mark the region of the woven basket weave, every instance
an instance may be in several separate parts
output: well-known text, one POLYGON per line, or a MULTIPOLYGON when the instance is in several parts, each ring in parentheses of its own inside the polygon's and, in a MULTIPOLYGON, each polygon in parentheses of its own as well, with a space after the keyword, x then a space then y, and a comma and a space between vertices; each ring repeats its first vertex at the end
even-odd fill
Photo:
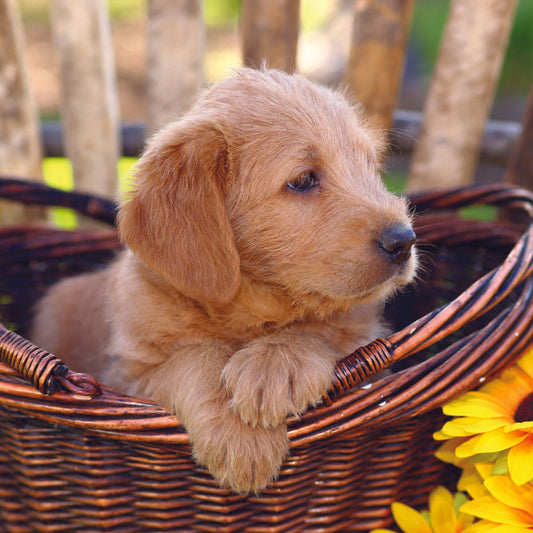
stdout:
MULTIPOLYGON (((258 496, 238 496, 221 487, 192 460, 186 433, 166 411, 152 402, 128 397, 99 384, 89 376, 72 374, 60 361, 22 338, 31 317, 31 307, 47 286, 66 275, 101 267, 110 261, 120 247, 114 231, 67 231, 34 227, 0 227, 0 323, 0 417, 0 530, 9 532, 96 531, 146 532, 151 531, 275 532, 288 531, 366 531, 391 524, 390 505, 396 499, 415 506, 426 506, 428 492, 438 484, 452 484, 457 472, 434 458, 432 434, 444 422, 439 407, 456 395, 469 390, 516 360, 533 338, 532 306, 533 230, 529 224, 533 195, 520 189, 497 185, 419 195, 411 199, 417 211, 416 228, 423 257, 423 270, 419 282, 388 305, 386 313, 395 333, 355 352, 337 365, 335 381, 322 405, 289 422, 290 451, 277 482, 258 496), (501 215, 484 221, 465 217, 462 208, 476 203, 497 206, 501 215), (393 373, 369 385, 359 384, 379 370, 392 366, 393 373)), ((30 183, 5 178, 0 181, 0 197, 30 204, 66 206, 112 224, 115 213, 113 204, 87 195, 60 192, 30 183)))

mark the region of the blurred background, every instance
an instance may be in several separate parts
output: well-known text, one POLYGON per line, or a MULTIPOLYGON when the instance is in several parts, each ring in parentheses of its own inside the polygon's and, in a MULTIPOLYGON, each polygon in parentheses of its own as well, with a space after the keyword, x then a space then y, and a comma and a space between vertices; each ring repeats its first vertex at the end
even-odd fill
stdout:
MULTIPOLYGON (((300 0, 300 28, 296 70, 311 78, 331 86, 340 85, 348 58, 354 15, 354 0, 300 0)), ((147 54, 147 0, 108 0, 107 5, 111 20, 112 39, 120 115, 120 121, 125 124, 145 124, 147 120, 146 74, 147 54)), ((41 121, 58 123, 61 119, 61 93, 58 58, 53 42, 50 20, 50 0, 17 0, 23 23, 26 45, 26 58, 30 79, 41 121)), ((404 74, 397 109, 422 112, 450 5, 450 0, 420 0, 415 2, 404 74)), ((491 120, 512 121, 518 126, 526 107, 533 71, 533 0, 519 0, 494 104, 490 114, 491 120)), ((240 26, 241 0, 203 0, 203 17, 207 27, 204 60, 205 85, 230 74, 231 69, 243 64, 240 26)), ((62 157, 46 157, 43 162, 43 175, 47 184, 64 189, 74 188, 71 161, 62 157)), ((389 189, 396 192, 404 191, 409 167, 409 154, 392 149, 387 160, 384 178, 389 189)), ((476 169, 476 181, 493 182, 502 181, 506 165, 501 161, 482 162, 476 169)), ((121 157, 118 163, 118 176, 121 189, 127 188, 128 179, 136 157, 121 157)), ((76 227, 76 217, 68 211, 56 210, 55 222, 65 227, 76 227)), ((407 131, 407 136, 416 140, 416 134, 407 131)))
MULTIPOLYGON (((298 71, 327 84, 338 85, 347 57, 353 17, 353 0, 301 0, 301 29, 298 54, 298 71)), ((145 18, 147 6, 145 0, 109 0, 121 116, 123 121, 144 121, 146 113, 145 90, 145 18)), ((399 104, 400 109, 421 110, 436 56, 449 4, 449 0, 425 0, 416 2, 412 25, 408 56, 399 104)), ((58 69, 54 55, 49 22, 49 0, 18 0, 26 34, 27 53, 32 83, 42 120, 55 120, 59 118, 59 92, 58 69)), ((533 77, 533 0, 521 0, 518 6, 493 111, 492 118, 506 120, 520 120, 526 103, 527 93, 533 77)), ((204 15, 208 28, 204 69, 207 83, 226 76, 231 68, 241 65, 239 26, 240 0, 203 0, 204 15)))

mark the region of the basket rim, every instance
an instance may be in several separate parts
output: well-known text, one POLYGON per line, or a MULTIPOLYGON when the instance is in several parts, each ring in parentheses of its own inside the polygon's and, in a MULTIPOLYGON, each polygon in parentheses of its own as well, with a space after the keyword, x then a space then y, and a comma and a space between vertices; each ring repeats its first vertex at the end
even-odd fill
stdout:
MULTIPOLYGON (((443 388, 454 376, 468 374, 461 384, 461 391, 473 387, 482 379, 517 359, 533 337, 533 283, 530 278, 533 271, 533 225, 529 225, 501 265, 478 280, 453 301, 433 311, 385 339, 390 358, 386 365, 417 352, 436 340, 446 336, 499 302, 515 287, 528 278, 519 300, 483 328, 486 335, 495 336, 491 328, 496 324, 500 327, 497 334, 502 343, 482 361, 482 339, 472 343, 475 349, 463 339, 429 360, 379 380, 370 387, 355 387, 350 381, 331 404, 310 409, 298 419, 287 419, 290 447, 301 447, 312 441, 334 437, 346 431, 374 429, 376 419, 387 425, 403 416, 414 416, 438 407, 451 398, 443 388), (430 383, 429 372, 436 372, 440 379, 430 383), (472 299, 484 293, 483 299, 473 304, 472 299), (505 353, 505 361, 498 363, 505 353)), ((175 417, 152 401, 134 398, 102 385, 102 394, 93 398, 59 391, 47 397, 21 378, 17 372, 4 363, 0 363, 0 405, 8 409, 16 409, 43 420, 115 439, 163 445, 189 446, 188 436, 175 417)), ((530 217, 533 210, 533 194, 516 187, 505 185, 491 185, 432 192, 412 196, 413 200, 424 209, 456 209, 462 206, 480 204, 492 204, 525 211, 530 217)), ((362 352, 358 350, 345 359, 360 361, 362 352)), ((0 353, 3 338, 0 330, 0 353)))

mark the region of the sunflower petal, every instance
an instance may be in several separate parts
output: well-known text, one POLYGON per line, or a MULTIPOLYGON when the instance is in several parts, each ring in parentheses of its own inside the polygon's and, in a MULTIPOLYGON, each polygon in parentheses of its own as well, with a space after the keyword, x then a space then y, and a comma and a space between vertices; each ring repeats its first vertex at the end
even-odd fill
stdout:
POLYGON ((455 416, 464 416, 480 418, 487 418, 512 416, 513 412, 506 405, 502 404, 498 398, 479 391, 471 391, 464 394, 458 398, 450 402, 443 407, 443 411, 446 415, 455 416))
POLYGON ((509 476, 491 476, 485 480, 484 485, 493 497, 500 502, 510 507, 522 510, 530 515, 531 525, 533 525, 533 486, 529 485, 523 486, 518 486, 513 483, 509 476))
POLYGON ((471 438, 466 440, 458 446, 456 447, 455 452, 458 458, 463 458, 470 457, 476 454, 476 446, 482 435, 482 434, 471 437, 471 438))
POLYGON ((493 522, 485 521, 476 522, 476 523, 464 531, 463 533, 527 533, 531 532, 530 528, 526 527, 519 527, 507 525, 496 524, 493 522), (480 527, 474 530, 474 526, 478 526, 480 527))
POLYGON ((492 475, 493 464, 488 462, 476 462, 475 464, 475 468, 478 473, 482 479, 482 480, 486 480, 490 475, 492 475))
POLYGON ((430 494, 429 499, 429 510, 431 527, 434 533, 448 533, 456 530, 457 516, 453 504, 453 497, 449 490, 442 486, 435 488, 430 494))
POLYGON ((501 451, 510 448, 523 441, 527 435, 521 432, 507 433, 501 428, 481 434, 474 448, 475 453, 488 453, 501 451))
POLYGON ((495 533, 498 526, 492 522, 481 520, 482 521, 477 521, 464 530, 463 533, 495 533))
POLYGON ((474 469, 469 469, 467 470, 463 470, 459 479, 457 483, 457 489, 461 491, 467 492, 470 497, 473 498, 488 494, 485 488, 482 484, 481 479, 479 475, 474 469))
POLYGON ((533 348, 524 355, 518 360, 517 365, 523 370, 533 379, 533 348))
POLYGON ((464 530, 471 525, 474 521, 474 517, 471 515, 464 513, 460 512, 459 514, 458 512, 458 526, 456 530, 457 531, 462 531, 464 530))
POLYGON ((444 424, 441 430, 442 434, 446 435, 450 437, 467 437, 471 435, 465 428, 465 425, 468 425, 469 421, 464 424, 465 418, 463 417, 450 420, 444 424))
POLYGON ((435 452, 435 456, 440 460, 447 463, 454 464, 456 463, 458 459, 455 453, 455 450, 458 444, 462 442, 462 439, 452 439, 444 441, 435 452))
POLYGON ((464 429, 471 434, 481 433, 507 426, 513 421, 507 417, 501 417, 499 418, 495 417, 488 419, 468 419, 472 422, 465 421, 464 425, 464 429))
POLYGON ((524 378, 519 369, 512 367, 504 372, 500 378, 494 379, 488 382, 482 387, 481 391, 493 398, 493 401, 506 406, 506 412, 512 416, 520 402, 531 392, 531 385, 524 378))
POLYGON ((452 436, 445 434, 441 429, 433 434, 433 439, 438 441, 443 440, 447 440, 453 437, 450 437, 452 436))
POLYGON ((518 527, 507 525, 498 525, 493 529, 493 533, 531 533, 531 528, 529 527, 518 527))
POLYGON ((392 505, 392 511, 395 521, 404 533, 432 533, 430 526, 420 513, 419 513, 410 507, 404 504, 395 501, 392 505))
POLYGON ((505 427, 514 422, 514 420, 508 417, 477 418, 473 417, 462 417, 453 419, 445 423, 442 429, 442 433, 454 437, 468 437, 468 436, 493 430, 501 427, 505 427))
POLYGON ((533 526, 533 518, 527 513, 521 510, 512 508, 496 500, 491 495, 466 502, 461 508, 461 512, 471 514, 477 517, 492 521, 498 524, 502 524, 519 527, 526 527, 533 526))
POLYGON ((480 475, 471 471, 470 474, 463 479, 461 479, 461 485, 460 490, 465 490, 472 499, 478 499, 489 496, 489 493, 483 483, 480 475))
POLYGON ((509 450, 508 457, 508 463, 509 473, 512 480, 516 485, 522 485, 533 479, 533 438, 529 437, 522 442, 514 446, 509 450))
POLYGON ((505 429, 506 432, 509 432, 517 430, 521 430, 527 432, 532 432, 533 430, 533 421, 526 421, 524 422, 519 422, 512 424, 508 425, 505 429))

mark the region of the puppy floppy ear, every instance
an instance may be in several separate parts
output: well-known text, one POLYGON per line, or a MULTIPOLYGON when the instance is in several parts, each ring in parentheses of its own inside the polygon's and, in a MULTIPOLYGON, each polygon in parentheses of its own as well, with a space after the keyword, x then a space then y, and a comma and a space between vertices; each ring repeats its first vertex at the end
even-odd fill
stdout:
POLYGON ((223 190, 229 178, 228 148, 224 135, 211 125, 194 123, 174 122, 153 138, 136 166, 134 188, 126 202, 121 206, 118 217, 120 237, 138 257, 185 295, 199 301, 220 304, 226 303, 235 295, 240 282, 239 259, 225 207, 223 190))

